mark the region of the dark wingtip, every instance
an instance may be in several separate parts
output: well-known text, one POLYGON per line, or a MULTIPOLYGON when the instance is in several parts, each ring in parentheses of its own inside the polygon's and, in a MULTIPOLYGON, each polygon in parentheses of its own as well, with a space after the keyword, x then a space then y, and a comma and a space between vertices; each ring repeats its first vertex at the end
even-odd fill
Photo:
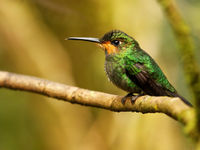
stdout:
POLYGON ((191 107, 193 107, 193 105, 187 100, 183 97, 179 95, 177 96, 186 104, 191 107))
POLYGON ((187 100, 183 97, 176 93, 172 93, 171 91, 171 96, 175 97, 179 97, 185 104, 191 107, 193 107, 193 105, 187 100))

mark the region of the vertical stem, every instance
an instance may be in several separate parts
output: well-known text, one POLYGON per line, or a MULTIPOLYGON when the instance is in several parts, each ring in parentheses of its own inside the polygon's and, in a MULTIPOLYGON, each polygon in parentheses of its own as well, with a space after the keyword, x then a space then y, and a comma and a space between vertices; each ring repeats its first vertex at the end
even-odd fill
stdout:
POLYGON ((198 133, 198 137, 199 139, 200 127, 200 73, 198 65, 195 56, 194 43, 191 37, 190 30, 182 18, 173 1, 174 0, 158 0, 158 3, 161 5, 174 33, 179 46, 179 51, 183 65, 183 67, 187 82, 189 86, 194 97, 194 102, 196 109, 196 114, 195 129, 198 133))

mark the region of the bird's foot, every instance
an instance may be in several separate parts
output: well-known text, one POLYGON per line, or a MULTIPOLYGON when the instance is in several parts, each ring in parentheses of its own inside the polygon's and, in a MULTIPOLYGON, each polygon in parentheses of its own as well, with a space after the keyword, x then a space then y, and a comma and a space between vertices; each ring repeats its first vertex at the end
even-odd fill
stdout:
POLYGON ((135 95, 132 93, 128 93, 127 95, 123 97, 121 101, 123 105, 124 105, 127 100, 127 98, 131 97, 129 98, 131 98, 131 103, 134 104, 137 98, 144 95, 144 93, 142 93, 135 95))
MULTIPOLYGON (((127 98, 131 97, 131 99, 132 99, 133 93, 129 93, 121 99, 121 103, 124 105, 127 99, 127 98)), ((132 101, 133 100, 131 100, 131 101, 132 101)))

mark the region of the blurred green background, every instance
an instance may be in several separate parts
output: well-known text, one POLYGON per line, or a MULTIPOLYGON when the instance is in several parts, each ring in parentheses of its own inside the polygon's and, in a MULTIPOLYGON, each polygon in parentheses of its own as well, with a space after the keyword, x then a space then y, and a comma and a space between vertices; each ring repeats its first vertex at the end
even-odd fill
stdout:
MULTIPOLYGON (((126 0, 122 1, 118 0, 25 0, 0 0, 0 66, 2 70, 35 76, 58 82, 83 88, 121 95, 127 94, 113 86, 108 80, 104 72, 104 54, 102 50, 92 43, 73 41, 64 41, 65 38, 71 36, 82 36, 101 37, 104 33, 114 29, 119 29, 134 37, 140 44, 158 63, 166 74, 170 81, 184 97, 189 99, 191 95, 189 93, 184 78, 176 42, 171 29, 161 9, 156 0, 126 0)), ((163 114, 117 113, 95 108, 85 107, 64 102, 38 95, 29 93, 4 89, 0 89, 0 150, 123 150, 189 150, 193 149, 192 142, 185 136, 181 125, 167 116, 163 114)), ((176 0, 177 4, 184 18, 191 28, 198 49, 199 45, 198 41, 200 37, 200 1, 196 0, 176 0)), ((200 56, 198 51, 196 56, 200 56)))

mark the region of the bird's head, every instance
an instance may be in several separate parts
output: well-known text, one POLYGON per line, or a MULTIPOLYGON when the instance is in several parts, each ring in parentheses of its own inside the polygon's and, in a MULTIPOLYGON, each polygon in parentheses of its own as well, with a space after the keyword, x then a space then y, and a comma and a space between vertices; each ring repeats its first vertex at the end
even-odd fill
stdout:
POLYGON ((106 55, 115 54, 119 53, 128 49, 133 48, 137 46, 138 46, 137 40, 136 42, 132 37, 131 37, 125 33, 121 31, 117 30, 114 30, 107 33, 101 38, 99 39, 100 38, 83 37, 69 37, 68 40, 79 40, 92 42, 96 43, 104 50, 106 55))

